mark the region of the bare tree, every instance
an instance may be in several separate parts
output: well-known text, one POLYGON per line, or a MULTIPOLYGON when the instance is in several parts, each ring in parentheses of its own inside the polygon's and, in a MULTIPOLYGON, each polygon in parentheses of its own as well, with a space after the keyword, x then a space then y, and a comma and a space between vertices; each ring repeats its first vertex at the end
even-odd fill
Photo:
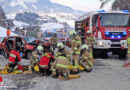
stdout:
POLYGON ((100 9, 102 9, 105 5, 106 4, 110 1, 112 0, 100 0, 101 4, 100 9))
POLYGON ((130 0, 115 0, 112 6, 112 9, 115 10, 130 10, 130 0))

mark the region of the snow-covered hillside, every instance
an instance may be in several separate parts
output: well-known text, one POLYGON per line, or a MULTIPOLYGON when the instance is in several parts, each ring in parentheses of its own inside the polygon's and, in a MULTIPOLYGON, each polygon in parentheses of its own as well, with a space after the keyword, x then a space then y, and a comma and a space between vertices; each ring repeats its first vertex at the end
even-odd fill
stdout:
MULTIPOLYGON (((6 37, 6 34, 7 30, 5 28, 1 27, 0 28, 0 37, 6 37)), ((18 36, 12 32, 11 33, 10 37, 11 36, 18 36)))
POLYGON ((19 21, 14 20, 13 22, 16 27, 18 27, 29 26, 29 24, 19 21))
MULTIPOLYGON (((78 12, 79 14, 79 11, 78 10, 74 10, 74 9, 68 6, 66 6, 52 2, 51 0, 0 0, 0 4, 4 9, 6 12, 12 12, 10 13, 14 12, 29 11, 34 12, 38 12, 40 11, 49 13, 56 12, 54 13, 58 12, 73 13, 77 14, 78 12)), ((80 13, 85 13, 82 11, 81 10, 80 13)))
POLYGON ((65 27, 61 24, 57 23, 46 23, 42 25, 41 26, 41 30, 44 32, 53 32, 63 29, 65 27))

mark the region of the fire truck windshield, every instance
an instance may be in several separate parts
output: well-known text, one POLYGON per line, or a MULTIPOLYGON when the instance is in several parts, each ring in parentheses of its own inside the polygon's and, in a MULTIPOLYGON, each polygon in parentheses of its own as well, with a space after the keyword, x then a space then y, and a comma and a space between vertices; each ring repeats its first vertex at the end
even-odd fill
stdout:
POLYGON ((103 14, 99 15, 100 19, 100 22, 101 26, 108 27, 125 27, 129 26, 129 15, 125 14, 116 14, 118 13, 114 14, 110 13, 112 14, 103 14))

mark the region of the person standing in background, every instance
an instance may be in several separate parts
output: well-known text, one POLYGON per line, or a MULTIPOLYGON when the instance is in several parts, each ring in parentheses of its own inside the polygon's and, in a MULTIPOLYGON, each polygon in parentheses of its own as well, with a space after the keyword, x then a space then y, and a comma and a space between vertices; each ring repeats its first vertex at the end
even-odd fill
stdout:
POLYGON ((11 33, 9 26, 7 29, 6 35, 9 36, 10 36, 10 32, 11 33))

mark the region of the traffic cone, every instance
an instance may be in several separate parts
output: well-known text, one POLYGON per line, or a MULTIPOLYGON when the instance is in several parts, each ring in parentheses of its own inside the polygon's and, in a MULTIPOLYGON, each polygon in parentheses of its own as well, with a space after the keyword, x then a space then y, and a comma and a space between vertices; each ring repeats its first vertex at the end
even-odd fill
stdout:
POLYGON ((3 77, 1 75, 0 77, 0 86, 4 87, 3 86, 5 85, 3 81, 3 77))
POLYGON ((1 75, 0 78, 0 83, 3 82, 3 79, 1 75))
POLYGON ((122 65, 126 68, 130 67, 130 62, 128 62, 124 61, 124 65, 122 65))

